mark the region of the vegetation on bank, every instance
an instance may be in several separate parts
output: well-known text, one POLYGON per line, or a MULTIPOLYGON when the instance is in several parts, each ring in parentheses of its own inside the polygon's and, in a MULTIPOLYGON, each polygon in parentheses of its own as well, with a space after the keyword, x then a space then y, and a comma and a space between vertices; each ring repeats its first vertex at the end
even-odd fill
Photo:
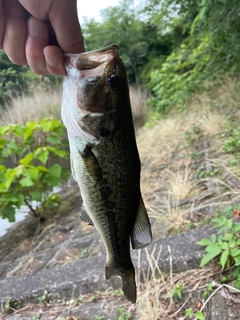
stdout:
MULTIPOLYGON (((177 275, 161 273, 151 252, 149 255, 149 263, 153 275, 157 270, 160 276, 139 284, 140 296, 136 312, 139 319, 158 319, 160 309, 163 315, 181 314, 185 319, 194 315, 197 319, 204 319, 204 308, 213 291, 211 280, 216 280, 221 286, 232 281, 236 288, 240 289, 240 251, 239 236, 240 228, 235 219, 240 216, 239 206, 235 205, 240 196, 238 186, 234 181, 239 181, 240 175, 239 165, 240 151, 239 106, 240 102, 239 77, 240 66, 239 55, 239 37, 238 0, 211 1, 143 0, 136 7, 133 0, 122 0, 117 7, 110 7, 102 12, 102 21, 98 22, 92 19, 86 19, 83 26, 86 42, 86 49, 91 50, 118 42, 120 49, 120 54, 126 66, 130 84, 135 85, 136 101, 132 106, 137 119, 146 114, 146 99, 151 107, 148 122, 150 128, 143 128, 137 132, 138 143, 142 164, 142 193, 149 213, 154 222, 152 231, 156 237, 187 231, 214 222, 217 229, 224 234, 208 239, 202 239, 199 244, 206 247, 206 253, 202 261, 201 266, 213 261, 215 265, 205 269, 193 270, 177 275), (204 303, 198 310, 184 298, 184 294, 197 289, 196 277, 199 281, 198 286, 204 288, 203 297, 204 303), (214 205, 222 206, 212 212, 201 197, 209 194, 214 205), (143 102, 141 115, 137 115, 140 101, 143 102), (149 92, 144 91, 138 88, 147 88, 149 92), (215 192, 210 193, 212 185, 215 192)), ((0 165, 0 201, 3 217, 14 219, 14 210, 30 196, 32 200, 48 199, 52 181, 60 182, 63 173, 57 165, 47 165, 46 151, 55 150, 55 155, 60 155, 52 141, 48 141, 43 145, 31 144, 33 131, 28 137, 29 126, 49 127, 41 120, 50 114, 59 117, 61 97, 52 90, 53 84, 58 85, 63 79, 56 77, 39 77, 32 74, 27 67, 13 66, 1 51, 0 76, 0 92, 2 111, 0 117, 1 126, 1 158, 5 159, 14 153, 19 159, 15 168, 9 168, 4 165, 0 165), (22 145, 18 143, 21 135, 25 138, 22 145), (4 133, 12 135, 10 140, 5 139, 4 133), (38 190, 40 181, 45 190, 38 190), (17 136, 17 142, 12 140, 16 132, 17 136), (20 122, 21 126, 8 124, 20 122), (39 115, 38 123, 32 122, 39 115), (41 90, 41 94, 36 93, 36 88, 41 90), (38 104, 44 96, 47 99, 38 104)), ((42 132, 45 135, 58 134, 65 140, 65 134, 53 130, 42 132)), ((60 152, 66 149, 60 145, 60 152)))
POLYGON ((40 123, 32 120, 25 125, 18 124, 1 126, 0 131, 1 138, 0 145, 0 159, 2 164, 0 166, 0 216, 7 219, 12 222, 15 221, 15 211, 25 205, 30 214, 40 219, 44 211, 58 205, 60 201, 60 196, 52 191, 54 187, 58 186, 69 177, 70 171, 59 164, 59 158, 63 158, 69 160, 69 155, 64 127, 58 120, 52 119, 42 119, 40 123))
MULTIPOLYGON (((183 110, 190 95, 210 90, 206 82, 213 81, 217 82, 227 76, 238 78, 240 67, 239 49, 240 23, 238 15, 239 1, 235 0, 208 1, 188 0, 181 1, 175 0, 143 0, 139 1, 129 0, 120 0, 118 6, 102 10, 102 18, 100 22, 93 19, 86 18, 82 27, 85 38, 86 50, 93 50, 114 43, 118 43, 120 48, 120 54, 126 66, 130 84, 140 84, 148 88, 152 96, 149 103, 152 107, 153 112, 156 117, 171 110, 175 104, 183 110)), ((3 106, 15 96, 31 93, 40 87, 49 90, 61 83, 61 77, 51 76, 36 76, 25 66, 15 66, 9 61, 4 53, 0 51, 0 104, 3 106)))

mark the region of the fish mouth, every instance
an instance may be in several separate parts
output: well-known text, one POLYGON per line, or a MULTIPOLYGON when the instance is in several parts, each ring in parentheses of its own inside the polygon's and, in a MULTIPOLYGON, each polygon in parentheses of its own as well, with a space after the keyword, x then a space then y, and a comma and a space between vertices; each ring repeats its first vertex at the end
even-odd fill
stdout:
POLYGON ((102 76, 105 68, 108 63, 113 59, 118 56, 118 50, 119 48, 117 44, 113 44, 104 48, 96 50, 85 52, 78 54, 72 54, 64 53, 64 57, 65 67, 67 71, 68 75, 70 75, 74 73, 72 69, 78 70, 78 77, 77 75, 78 80, 86 78, 92 79, 98 76, 102 76))
POLYGON ((124 66, 118 54, 118 45, 112 44, 110 46, 100 49, 78 54, 69 54, 65 53, 64 56, 65 67, 68 75, 68 80, 70 91, 76 93, 77 106, 80 111, 86 114, 90 113, 93 114, 103 114, 111 110, 117 109, 112 103, 106 103, 106 95, 108 95, 108 101, 110 101, 109 96, 115 94, 114 90, 117 91, 116 87, 119 80, 122 76, 122 70, 124 66))

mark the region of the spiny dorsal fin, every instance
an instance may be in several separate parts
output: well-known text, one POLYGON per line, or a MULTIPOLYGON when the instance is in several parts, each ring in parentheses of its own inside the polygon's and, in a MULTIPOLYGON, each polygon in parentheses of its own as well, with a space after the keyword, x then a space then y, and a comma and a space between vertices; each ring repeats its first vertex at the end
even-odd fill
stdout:
POLYGON ((148 215, 143 202, 142 197, 140 197, 138 212, 134 226, 131 234, 131 238, 132 248, 135 249, 140 249, 145 247, 151 243, 152 239, 152 235, 150 223, 148 215))

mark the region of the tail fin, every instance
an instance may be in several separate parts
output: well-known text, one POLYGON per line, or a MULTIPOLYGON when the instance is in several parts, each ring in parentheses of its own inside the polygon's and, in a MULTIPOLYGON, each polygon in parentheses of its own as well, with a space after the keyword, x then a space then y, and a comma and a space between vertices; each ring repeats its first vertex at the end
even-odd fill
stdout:
POLYGON ((121 272, 115 268, 113 268, 106 266, 105 269, 106 280, 113 276, 120 276, 122 280, 123 287, 123 291, 125 296, 130 302, 135 303, 136 303, 137 296, 136 287, 135 276, 135 272, 133 266, 129 271, 123 272, 121 272))

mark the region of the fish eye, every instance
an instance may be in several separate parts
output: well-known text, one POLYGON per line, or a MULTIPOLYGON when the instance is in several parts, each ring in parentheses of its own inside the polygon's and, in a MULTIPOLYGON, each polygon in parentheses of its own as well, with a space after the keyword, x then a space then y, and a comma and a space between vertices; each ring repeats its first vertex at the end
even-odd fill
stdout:
POLYGON ((112 88, 115 88, 118 84, 119 80, 118 76, 114 75, 116 74, 112 74, 108 76, 107 81, 108 85, 112 88))

